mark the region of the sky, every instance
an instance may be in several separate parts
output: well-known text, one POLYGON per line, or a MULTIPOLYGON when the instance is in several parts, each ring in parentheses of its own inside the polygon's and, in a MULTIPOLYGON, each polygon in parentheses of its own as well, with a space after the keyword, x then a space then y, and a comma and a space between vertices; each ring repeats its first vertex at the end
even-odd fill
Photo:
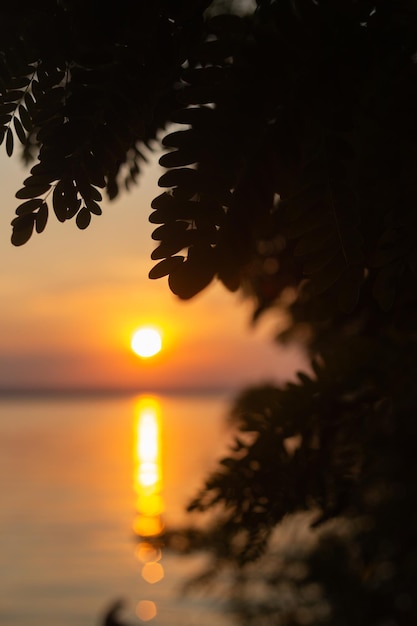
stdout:
POLYGON ((278 325, 274 316, 267 316, 254 330, 250 325, 251 305, 238 294, 230 294, 218 283, 212 285, 192 300, 184 303, 170 292, 166 278, 151 281, 147 276, 154 263, 149 257, 156 243, 150 238, 154 227, 148 220, 152 198, 161 192, 157 185, 160 172, 156 157, 140 178, 140 185, 113 202, 103 201, 103 216, 94 216, 88 230, 79 231, 74 220, 61 224, 52 215, 43 234, 34 234, 26 245, 16 248, 10 243, 11 223, 18 202, 14 196, 28 173, 16 154, 9 160, 2 145, 0 156, 0 260, 2 269, 0 279, 0 390, 39 389, 125 389, 143 391, 232 389, 265 381, 281 381, 300 368, 302 361, 296 349, 282 350, 271 340, 278 325), (132 352, 130 342, 134 330, 145 323, 161 328, 164 349, 152 359, 141 359, 132 352))

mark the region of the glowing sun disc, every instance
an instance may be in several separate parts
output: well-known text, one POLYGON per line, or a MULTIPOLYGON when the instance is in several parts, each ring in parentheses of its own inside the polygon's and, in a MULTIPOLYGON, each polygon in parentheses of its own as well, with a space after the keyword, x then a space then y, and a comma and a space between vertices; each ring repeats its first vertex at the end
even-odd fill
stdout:
POLYGON ((161 350, 162 344, 161 336, 158 330, 150 327, 144 327, 137 330, 132 336, 131 345, 132 350, 140 357, 147 358, 155 355, 161 350))

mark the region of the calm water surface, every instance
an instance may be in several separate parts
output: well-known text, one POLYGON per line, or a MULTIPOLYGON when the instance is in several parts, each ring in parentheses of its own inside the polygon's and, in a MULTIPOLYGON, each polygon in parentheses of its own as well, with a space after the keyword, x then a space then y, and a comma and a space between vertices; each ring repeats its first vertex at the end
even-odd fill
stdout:
MULTIPOLYGON (((222 604, 206 595, 188 596, 181 593, 181 583, 201 568, 203 555, 182 558, 163 549, 160 563, 163 577, 155 583, 147 582, 142 575, 143 563, 138 559, 132 529, 136 516, 135 474, 137 466, 137 422, 144 397, 127 396, 115 398, 33 398, 0 400, 0 621, 3 626, 88 626, 100 624, 100 617, 111 602, 121 597, 127 600, 126 618, 132 624, 144 623, 145 614, 138 609, 144 601, 153 605, 157 615, 147 623, 165 626, 196 624, 203 626, 216 620, 219 626, 229 623, 222 604)), ((184 508, 225 448, 228 436, 224 422, 229 399, 223 396, 153 396, 160 419, 163 515, 166 526, 184 524, 184 508)))

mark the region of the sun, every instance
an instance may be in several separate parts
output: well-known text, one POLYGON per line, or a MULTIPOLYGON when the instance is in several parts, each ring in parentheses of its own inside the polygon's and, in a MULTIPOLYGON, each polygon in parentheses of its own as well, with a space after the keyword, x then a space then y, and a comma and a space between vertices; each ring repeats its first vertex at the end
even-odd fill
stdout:
POLYGON ((145 326, 147 327, 142 327, 136 330, 133 335, 131 341, 131 348, 137 355, 143 358, 151 357, 159 353, 162 347, 162 341, 160 332, 156 328, 145 326))

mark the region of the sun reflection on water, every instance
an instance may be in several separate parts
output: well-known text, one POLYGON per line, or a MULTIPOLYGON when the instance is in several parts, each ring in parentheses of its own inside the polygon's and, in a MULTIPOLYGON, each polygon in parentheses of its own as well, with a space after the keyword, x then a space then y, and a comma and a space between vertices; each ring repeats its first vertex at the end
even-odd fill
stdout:
POLYGON ((134 479, 134 488, 136 496, 136 508, 137 514, 134 524, 134 530, 138 537, 152 537, 160 535, 163 530, 162 515, 164 507, 161 493, 162 487, 160 419, 160 406, 157 400, 151 397, 141 397, 137 402, 135 414, 134 479))
MULTIPOLYGON (((162 580, 164 576, 164 570, 161 563, 162 553, 162 546, 161 535, 164 529, 162 518, 164 507, 162 495, 161 444, 161 433, 160 404, 154 397, 140 397, 135 407, 134 442, 134 487, 136 498, 136 516, 133 527, 138 540, 134 554, 141 565, 141 573, 143 580, 152 585, 162 580)), ((144 622, 152 620, 157 614, 157 605, 151 600, 143 599, 138 602, 136 609, 137 616, 144 622)))

